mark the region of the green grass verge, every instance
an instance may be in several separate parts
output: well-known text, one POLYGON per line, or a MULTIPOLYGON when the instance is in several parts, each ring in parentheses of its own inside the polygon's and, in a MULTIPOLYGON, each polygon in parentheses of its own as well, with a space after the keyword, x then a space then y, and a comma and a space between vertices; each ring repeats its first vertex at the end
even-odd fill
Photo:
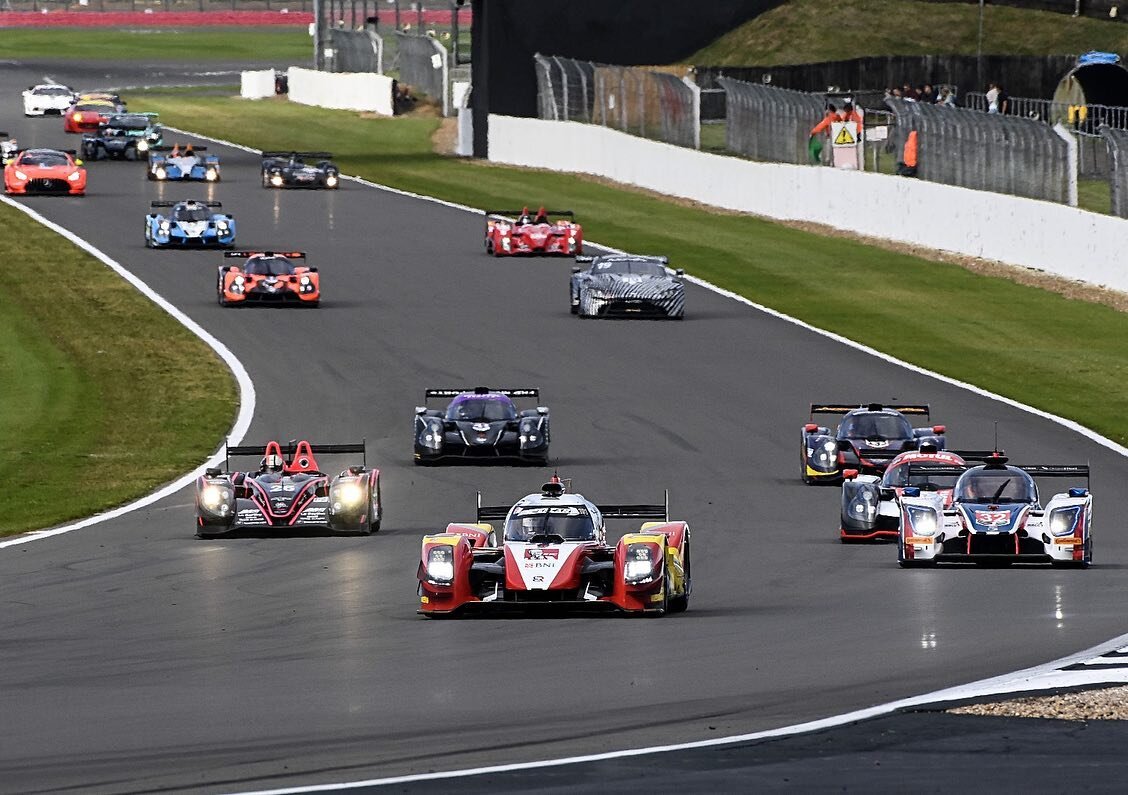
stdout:
POLYGON ((133 61, 154 59, 177 62, 251 61, 267 58, 280 64, 313 60, 313 43, 305 26, 276 26, 272 27, 224 27, 190 28, 186 27, 104 28, 8 28, 3 30, 4 51, 11 57, 88 60, 133 61))
MULTIPOLYGON (((480 207, 541 202, 574 208, 589 239, 630 250, 665 253, 692 274, 803 320, 921 365, 1083 423, 1120 442, 1128 442, 1128 395, 1121 387, 1128 370, 1128 316, 1113 309, 944 264, 836 238, 828 238, 748 216, 714 212, 573 175, 487 165, 434 154, 430 140, 439 120, 422 118, 362 119, 356 113, 308 108, 280 100, 199 99, 151 93, 129 97, 131 102, 158 110, 167 123, 260 148, 326 149, 335 152, 344 172, 403 189, 480 207)), ((478 250, 480 240, 462 241, 467 251, 478 250)))
MULTIPOLYGON (((921 2, 917 0, 793 0, 752 20, 684 60, 688 63, 704 65, 777 65, 839 60, 876 55, 976 54, 979 40, 979 8, 976 4, 921 2)), ((1128 50, 1128 27, 1119 22, 986 4, 984 11, 983 53, 993 54, 1078 54, 1096 49, 1122 53, 1128 50)))
POLYGON ((0 293, 0 478, 9 496, 0 517, 0 536, 80 518, 126 502, 198 465, 212 452, 235 417, 237 398, 231 374, 210 348, 97 260, 11 207, 0 205, 0 261, 5 262, 5 288, 0 293))

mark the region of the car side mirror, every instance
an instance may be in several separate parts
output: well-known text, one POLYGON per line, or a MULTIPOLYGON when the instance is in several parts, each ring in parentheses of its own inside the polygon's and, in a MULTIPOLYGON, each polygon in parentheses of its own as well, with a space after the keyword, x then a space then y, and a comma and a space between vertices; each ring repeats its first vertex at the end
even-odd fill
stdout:
MULTIPOLYGON (((887 501, 895 499, 895 490, 891 488, 879 488, 879 499, 883 501, 887 501)), ((919 495, 919 488, 918 491, 918 497, 919 495)))
POLYGON ((205 476, 213 478, 221 476, 223 473, 221 469, 209 467, 205 471, 205 476))
POLYGON ((921 489, 918 487, 905 487, 903 490, 903 495, 907 497, 919 497, 921 493, 921 489))
POLYGON ((236 498, 249 498, 251 494, 250 486, 242 485, 235 486, 233 490, 236 498))
POLYGON ((545 416, 549 415, 549 411, 548 407, 542 406, 538 406, 536 409, 538 415, 545 416))
POLYGON ((852 446, 848 440, 839 440, 837 443, 837 451, 847 452, 851 450, 852 446))
POLYGON ((581 272, 581 268, 577 267, 572 267, 571 271, 573 274, 577 274, 581 272))
POLYGON ((808 433, 812 433, 817 432, 818 428, 817 424, 813 423, 808 423, 804 425, 804 431, 808 433))
POLYGON ((681 268, 677 268, 675 271, 675 275, 681 277, 685 275, 685 270, 681 268))
POLYGON ((932 427, 932 431, 937 434, 944 434, 946 431, 946 425, 936 425, 932 427))
POLYGON ((329 493, 329 488, 327 484, 323 483, 317 486, 315 490, 315 497, 327 497, 329 493))
POLYGON ((80 159, 75 159, 75 162, 74 160, 76 166, 82 166, 84 162, 80 159))
POLYGON ((859 475, 859 470, 855 469, 847 469, 842 471, 842 475, 844 480, 851 480, 855 478, 859 475))
POLYGON ((426 406, 416 406, 415 409, 415 414, 420 416, 426 413, 426 406))

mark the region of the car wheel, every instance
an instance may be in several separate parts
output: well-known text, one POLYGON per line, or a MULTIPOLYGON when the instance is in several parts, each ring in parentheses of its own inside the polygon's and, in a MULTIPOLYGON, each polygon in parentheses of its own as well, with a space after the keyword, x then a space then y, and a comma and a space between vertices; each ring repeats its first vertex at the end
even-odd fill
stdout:
POLYGON ((487 237, 485 241, 485 250, 488 255, 494 255, 494 245, 492 237, 487 237))
POLYGON ((668 600, 668 613, 678 613, 685 612, 688 608, 691 589, 691 566, 690 547, 687 541, 685 552, 684 572, 685 586, 685 593, 668 600))
POLYGON ((574 315, 579 313, 579 299, 577 295, 570 293, 570 313, 574 315))
POLYGON ((261 176, 262 186, 264 188, 269 188, 270 184, 269 177, 266 171, 263 171, 261 176))

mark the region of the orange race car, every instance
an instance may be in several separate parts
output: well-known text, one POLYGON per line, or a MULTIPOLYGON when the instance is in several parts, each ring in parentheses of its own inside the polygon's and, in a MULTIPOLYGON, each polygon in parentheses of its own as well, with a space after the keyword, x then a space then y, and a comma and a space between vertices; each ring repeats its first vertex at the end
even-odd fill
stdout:
POLYGON ((111 101, 98 99, 85 99, 81 99, 70 107, 64 115, 64 132, 69 133, 95 132, 101 124, 108 122, 109 117, 118 113, 118 106, 111 101))
POLYGON ((26 149, 17 152, 14 158, 4 166, 5 191, 9 194, 65 194, 81 196, 85 195, 87 173, 80 159, 76 159, 74 150, 26 149))
POLYGON ((264 251, 232 251, 225 254, 226 258, 246 259, 244 266, 224 264, 218 268, 217 299, 221 306, 239 305, 253 303, 292 304, 317 307, 321 296, 318 269, 295 264, 295 259, 304 261, 306 254, 299 251, 282 252, 264 251))

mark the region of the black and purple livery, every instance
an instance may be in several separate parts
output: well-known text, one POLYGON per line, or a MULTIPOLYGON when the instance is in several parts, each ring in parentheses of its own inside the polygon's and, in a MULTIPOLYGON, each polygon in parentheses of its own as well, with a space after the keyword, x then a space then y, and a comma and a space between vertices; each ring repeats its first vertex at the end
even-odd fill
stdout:
POLYGON ((496 389, 478 387, 470 389, 426 389, 424 405, 416 408, 414 427, 414 461, 417 465, 449 460, 480 460, 511 461, 539 464, 547 464, 550 437, 548 408, 543 406, 522 410, 516 407, 513 398, 539 399, 539 390, 531 388, 521 389, 496 389), (451 398, 446 410, 431 410, 425 402, 439 398, 451 398))

